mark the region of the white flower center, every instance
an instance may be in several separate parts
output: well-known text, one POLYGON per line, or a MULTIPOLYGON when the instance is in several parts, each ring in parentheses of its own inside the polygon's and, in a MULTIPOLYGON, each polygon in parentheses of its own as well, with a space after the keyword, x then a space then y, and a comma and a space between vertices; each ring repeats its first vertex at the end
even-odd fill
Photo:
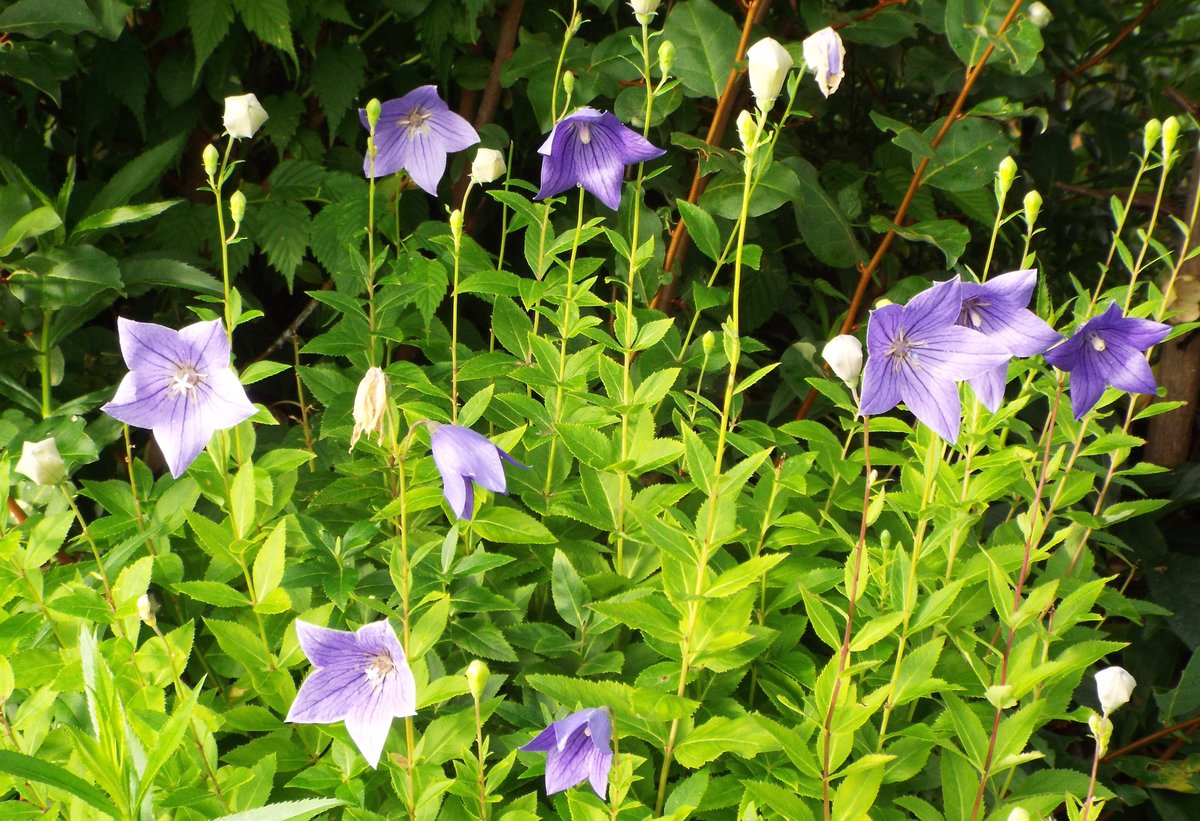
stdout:
POLYGON ((1090 334, 1088 340, 1091 346, 1096 352, 1102 352, 1106 350, 1106 341, 1098 334, 1090 334))
POLYGON ((397 120, 397 125, 401 128, 406 130, 408 139, 412 140, 419 134, 423 135, 428 133, 427 120, 432 116, 432 112, 419 105, 414 105, 406 114, 397 120))
POLYGON ((577 125, 577 132, 581 142, 584 145, 589 144, 591 139, 590 126, 586 123, 577 125))
POLYGON ((908 363, 915 371, 918 366, 918 358, 915 351, 926 344, 922 341, 906 339, 904 331, 900 329, 884 352, 885 357, 891 361, 893 372, 898 372, 903 364, 908 363))
POLYGON ((960 313, 959 323, 973 329, 978 330, 982 328, 983 315, 981 309, 987 308, 990 303, 978 297, 973 297, 963 301, 960 313))
POLYGON ((198 371, 194 366, 187 364, 180 364, 175 367, 168 390, 173 395, 179 395, 192 396, 201 383, 206 379, 206 375, 198 371))
POLYGON ((364 672, 366 679, 373 689, 380 687, 386 678, 395 668, 395 664, 389 653, 381 652, 373 657, 364 672))

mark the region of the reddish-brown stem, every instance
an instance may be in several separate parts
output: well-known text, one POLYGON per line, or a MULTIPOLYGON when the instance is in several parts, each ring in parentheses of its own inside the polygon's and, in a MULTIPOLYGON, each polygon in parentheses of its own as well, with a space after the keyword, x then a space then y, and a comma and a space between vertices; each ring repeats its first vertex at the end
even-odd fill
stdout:
POLYGON ((16 521, 18 525, 23 524, 26 520, 27 516, 14 499, 10 496, 7 500, 7 507, 9 512, 16 521))
POLYGON ((1189 732, 1200 729, 1200 717, 1196 717, 1175 725, 1164 728, 1141 738, 1105 756, 1102 761, 1107 763, 1137 750, 1154 742, 1178 732, 1189 732))
POLYGON ((909 0, 878 0, 877 4, 873 7, 851 19, 830 26, 835 30, 839 30, 856 22, 864 21, 873 17, 884 9, 891 6, 898 5, 905 5, 909 0))
POLYGON ((864 478, 865 482, 859 537, 856 544, 851 586, 847 592, 848 598, 847 617, 843 640, 840 650, 838 669, 831 693, 831 698, 824 725, 822 787, 824 820, 831 821, 831 807, 829 791, 831 771, 830 767, 832 727, 843 674, 848 665, 853 623, 856 606, 862 560, 868 523, 872 479, 869 449, 869 417, 863 415, 863 428, 864 478))
MULTIPOLYGON (((733 66, 730 71, 705 138, 705 142, 714 146, 718 145, 727 127, 739 88, 739 81, 744 71, 741 64, 747 50, 752 28, 769 6, 770 0, 753 0, 748 6, 733 66)), ((686 248, 687 232, 685 223, 680 218, 672 231, 663 264, 664 270, 670 272, 686 248)), ((651 302, 650 307, 669 312, 675 297, 678 277, 674 275, 670 281, 661 286, 651 302)), ((708 182, 697 164, 687 198, 688 203, 695 204, 708 182)))
MULTIPOLYGON (((1012 4, 978 61, 970 68, 960 91, 942 125, 930 143, 931 149, 936 149, 945 138, 951 128, 961 115, 968 95, 994 50, 994 42, 1008 29, 1025 0, 1013 0, 1012 4)), ((845 334, 851 331, 857 323, 868 284, 885 257, 896 234, 894 227, 887 231, 867 265, 859 267, 860 276, 839 333, 845 334)), ((893 226, 901 225, 922 182, 923 176, 929 164, 929 157, 923 157, 915 171, 903 199, 892 220, 893 226)), ((797 420, 806 418, 817 395, 815 387, 809 391, 796 415, 797 420)))
POLYGON ((1161 0, 1149 0, 1139 15, 1119 32, 1114 39, 1092 57, 1072 70, 1066 75, 1059 78, 1061 82, 1071 77, 1080 75, 1101 62, 1130 35, 1133 31, 1137 29, 1158 4, 1161 0))
MULTIPOLYGON (((1012 623, 1009 628, 1006 645, 1002 658, 999 684, 1002 688, 1007 683, 1008 667, 1016 631, 1016 618, 1020 608, 1024 585, 1028 577, 1037 530, 1038 513, 1048 477, 1053 431, 1062 396, 1063 384, 1060 378, 1050 412, 1039 477, 1030 510, 1027 537, 1025 543, 1022 564, 1014 594, 1012 613, 1012 623)), ((1002 716, 1001 700, 997 699, 992 728, 979 785, 970 816, 971 821, 975 821, 978 816, 989 775, 1002 716)))

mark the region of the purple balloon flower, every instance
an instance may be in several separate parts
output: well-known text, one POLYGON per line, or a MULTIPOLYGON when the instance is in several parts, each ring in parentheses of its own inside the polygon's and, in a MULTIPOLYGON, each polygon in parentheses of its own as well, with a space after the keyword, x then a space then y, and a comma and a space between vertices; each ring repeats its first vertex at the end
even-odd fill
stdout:
POLYGON ((474 504, 474 483, 494 492, 504 494, 508 491, 501 459, 519 467, 528 467, 515 460, 485 437, 468 428, 451 423, 435 426, 431 436, 431 448, 435 464, 442 478, 445 499, 459 519, 471 520, 474 504))
POLYGON ((539 200, 558 194, 579 184, 613 211, 619 207, 625 166, 662 156, 665 151, 654 146, 638 133, 623 125, 614 114, 583 106, 558 122, 539 149, 543 157, 540 188, 534 199, 539 200))
POLYGON ((864 416, 886 412, 902 401, 915 416, 943 438, 951 442, 956 441, 960 426, 961 406, 956 382, 974 377, 1008 361, 1008 353, 979 332, 956 325, 962 308, 961 283, 957 278, 935 285, 914 297, 906 306, 893 304, 871 311, 867 335, 869 357, 864 374, 860 411, 864 416))
POLYGON ((215 431, 235 426, 256 413, 231 366, 228 336, 220 320, 195 323, 178 331, 152 323, 143 323, 120 318, 117 323, 123 359, 131 371, 122 380, 113 399, 101 408, 108 415, 130 425, 151 429, 173 476, 178 478, 206 446, 215 431))
POLYGON ((1088 321, 1069 339, 1046 352, 1043 357, 1052 365, 1071 374, 1070 389, 1072 409, 1075 419, 1081 419, 1100 400, 1106 385, 1131 393, 1156 394, 1156 383, 1143 352, 1164 340, 1171 330, 1168 325, 1148 320, 1125 317, 1115 302, 1110 304, 1104 313, 1088 321))
POLYGON ((583 709, 563 719, 553 722, 520 750, 530 752, 546 752, 545 789, 549 796, 588 780, 596 794, 602 799, 606 798, 607 784, 612 763, 611 740, 611 722, 607 709, 583 709))
POLYGON ((347 732, 369 764, 377 767, 393 718, 416 715, 415 681, 393 627, 385 620, 365 625, 354 632, 336 630, 296 621, 297 638, 304 652, 315 668, 304 681, 286 717, 287 722, 325 724, 343 721, 347 732))
MULTIPOLYGON (((377 151, 374 161, 374 177, 388 176, 403 169, 421 189, 436 197, 438 183, 445 172, 447 153, 460 151, 480 141, 479 135, 463 117, 452 111, 438 95, 436 85, 427 85, 415 89, 402 97, 382 103, 374 137, 377 151)), ((364 157, 364 174, 373 175, 370 153, 364 157)), ((369 130, 366 110, 360 110, 360 122, 369 130)))
MULTIPOLYGON (((1043 353, 1062 338, 1047 323, 1027 308, 1036 284, 1037 269, 1026 269, 1003 274, 983 283, 964 282, 961 286, 962 303, 958 324, 980 332, 1014 356, 1027 357, 1043 353)), ((1007 362, 970 379, 969 383, 979 400, 994 413, 1002 402, 1007 373, 1007 362)))

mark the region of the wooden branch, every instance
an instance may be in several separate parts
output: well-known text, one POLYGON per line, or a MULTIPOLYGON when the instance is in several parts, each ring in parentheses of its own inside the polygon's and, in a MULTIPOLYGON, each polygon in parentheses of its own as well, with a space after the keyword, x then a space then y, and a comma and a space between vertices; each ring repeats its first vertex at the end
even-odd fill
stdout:
POLYGON ((1159 4, 1160 0, 1148 0, 1140 14, 1130 23, 1121 30, 1114 39, 1092 57, 1072 70, 1065 77, 1059 77, 1060 81, 1080 75, 1101 62, 1133 32, 1159 4))

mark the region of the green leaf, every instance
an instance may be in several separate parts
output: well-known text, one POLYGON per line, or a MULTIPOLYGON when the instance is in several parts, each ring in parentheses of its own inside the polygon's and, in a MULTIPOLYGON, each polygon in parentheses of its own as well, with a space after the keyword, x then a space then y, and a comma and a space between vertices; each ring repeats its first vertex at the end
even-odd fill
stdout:
POLYGON ((571 454, 583 464, 602 471, 614 461, 613 446, 607 435, 591 426, 565 423, 558 426, 558 431, 571 454))
POLYGON ((354 102, 365 83, 366 60, 358 43, 344 41, 339 44, 328 44, 318 50, 312 70, 311 82, 315 93, 328 122, 329 134, 331 142, 340 123, 354 102))
POLYGON ((192 713, 197 702, 202 684, 193 690, 184 687, 183 692, 188 694, 177 703, 176 710, 159 731, 149 752, 144 769, 139 777, 137 795, 134 804, 140 806, 152 787, 156 775, 169 760, 183 739, 190 723, 192 713))
POLYGON ((318 813, 345 804, 341 799, 316 798, 270 804, 258 808, 219 817, 214 821, 303 821, 318 813))
POLYGON ((19 34, 32 38, 41 38, 54 33, 73 35, 85 31, 100 32, 100 24, 84 0, 18 0, 0 13, 0 31, 19 34))
POLYGON ((588 612, 586 608, 589 597, 586 586, 565 554, 560 549, 556 549, 553 557, 552 574, 552 593, 555 607, 561 617, 573 627, 582 628, 588 621, 588 612))
POLYGON ((552 544, 557 540, 544 525, 526 513, 515 508, 486 505, 474 518, 473 531, 482 539, 501 544, 552 544))
POLYGON ((0 256, 7 256, 17 244, 26 239, 36 237, 53 230, 62 224, 59 215, 52 206, 42 206, 29 212, 13 223, 0 240, 0 256))
POLYGON ((711 598, 719 598, 735 594, 750 584, 756 581, 787 556, 783 553, 775 553, 754 557, 738 564, 719 575, 708 587, 704 592, 705 596, 711 598))
POLYGON ((677 206, 688 230, 698 249, 714 262, 720 258, 722 250, 718 228, 712 216, 705 210, 682 199, 676 199, 677 206))
POLYGON ((269 199, 251 213, 246 220, 247 229, 259 247, 264 251, 271 266, 284 277, 290 291, 293 285, 295 272, 301 262, 308 247, 310 234, 310 219, 308 209, 303 203, 293 200, 281 200, 269 199))
POLYGON ((105 185, 88 205, 84 218, 127 204, 136 195, 157 181, 166 169, 179 158, 187 132, 177 135, 145 152, 123 166, 105 185))
POLYGON ((287 530, 285 521, 279 521, 266 539, 255 559, 252 572, 255 596, 259 602, 278 587, 282 579, 286 562, 285 553, 287 530))
POLYGON ((681 765, 693 769, 700 767, 726 753, 733 753, 745 758, 753 758, 759 753, 781 749, 781 744, 771 732, 753 716, 748 715, 732 719, 718 716, 690 731, 676 748, 676 757, 681 765))
POLYGON ((902 227, 896 225, 886 218, 876 215, 870 221, 872 229, 882 232, 892 229, 900 236, 911 241, 925 242, 936 246, 945 254, 947 267, 952 267, 962 255, 970 238, 970 232, 965 226, 952 220, 929 220, 902 227))
MULTIPOLYGON (((800 184, 796 172, 787 164, 779 162, 771 165, 754 187, 748 210, 749 217, 757 217, 772 212, 788 203, 795 202, 800 196, 800 184)), ((699 200, 700 206, 723 218, 734 219, 739 218, 744 192, 744 173, 740 170, 718 172, 699 200)))
POLYGON ((187 6, 189 27, 192 34, 195 57, 193 83, 197 79, 206 61, 216 47, 227 34, 234 17, 234 12, 230 0, 189 0, 187 6))
POLYGON ((834 796, 833 809, 833 818, 837 821, 856 821, 867 816, 874 803, 880 787, 887 762, 891 760, 891 756, 881 755, 867 755, 855 761, 852 770, 839 785, 834 796))
POLYGON ((287 0, 233 0, 234 5, 246 28, 264 42, 277 48, 296 60, 290 24, 290 14, 287 0))
POLYGON ((121 277, 127 290, 133 293, 139 293, 152 287, 180 288, 213 295, 222 295, 223 291, 220 280, 206 272, 190 264, 166 257, 152 256, 123 257, 119 262, 121 277))
MULTIPOLYGON (((923 183, 949 191, 966 192, 983 188, 993 179, 997 167, 1007 154, 1009 146, 1000 125, 992 120, 979 117, 968 117, 956 122, 938 148, 923 178, 923 183)), ((939 120, 927 129, 924 136, 931 141, 943 122, 939 120)), ((914 155, 912 161, 914 172, 921 160, 914 155)))
POLYGON ((173 200, 130 206, 120 206, 95 213, 83 219, 73 227, 71 234, 72 239, 85 232, 107 229, 119 225, 149 220, 183 201, 177 199, 173 200))
POLYGON ((72 306, 82 306, 108 291, 120 291, 122 287, 120 270, 115 259, 94 246, 65 246, 51 249, 42 254, 32 255, 23 261, 28 270, 19 270, 12 274, 10 281, 19 298, 28 305, 51 310, 58 310, 72 306))
POLYGON ((245 594, 226 584, 211 581, 199 580, 177 582, 174 586, 175 590, 197 601, 217 607, 240 607, 247 606, 251 603, 245 594))
POLYGON ((247 537, 255 520, 256 502, 256 490, 253 465, 247 461, 238 471, 229 490, 230 497, 227 501, 233 531, 236 538, 242 539, 247 537))
POLYGON ((290 370, 291 366, 287 364, 268 360, 253 362, 242 371, 239 377, 242 385, 252 384, 282 372, 290 370))
POLYGON ((671 9, 663 29, 663 38, 675 44, 677 54, 673 71, 684 87, 693 96, 715 98, 719 97, 735 60, 740 31, 732 17, 709 0, 685 0, 674 5, 671 9))
POLYGON ((121 814, 102 791, 63 768, 41 759, 6 750, 0 750, 0 771, 18 779, 40 783, 66 792, 84 801, 89 808, 102 812, 114 818, 121 818, 121 814))
POLYGON ((795 171, 799 182, 798 195, 794 201, 796 225, 808 249, 822 262, 833 267, 847 268, 867 259, 867 254, 856 238, 847 218, 835 201, 820 184, 817 169, 802 158, 793 156, 783 161, 795 171))

